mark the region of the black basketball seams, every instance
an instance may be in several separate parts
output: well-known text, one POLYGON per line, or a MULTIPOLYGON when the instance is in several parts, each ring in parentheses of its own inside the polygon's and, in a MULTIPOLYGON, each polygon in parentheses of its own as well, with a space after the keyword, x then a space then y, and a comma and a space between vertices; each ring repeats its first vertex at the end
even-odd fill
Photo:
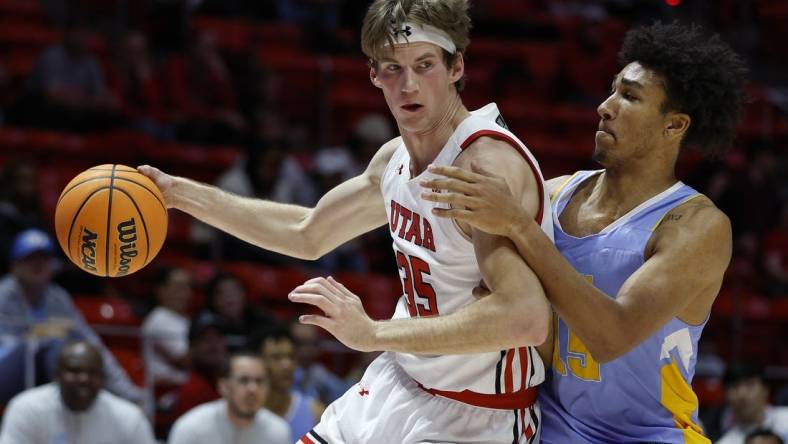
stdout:
POLYGON ((147 227, 144 216, 133 197, 125 190, 123 188, 117 187, 116 190, 122 193, 127 196, 134 206, 141 220, 145 234, 146 240, 146 250, 145 259, 143 265, 147 264, 150 248, 150 242, 147 227))
MULTIPOLYGON (((161 205, 165 212, 167 211, 166 206, 155 192, 142 183, 132 179, 117 176, 113 178, 116 180, 130 182, 140 186, 142 188, 149 192, 161 205)), ((81 185, 88 182, 101 179, 112 179, 114 176, 98 176, 86 179, 85 179, 73 185, 62 192, 57 202, 56 206, 60 204, 60 202, 65 196, 69 192, 81 185)))
POLYGON ((73 259, 71 253, 71 237, 73 230, 74 225, 76 221, 84 206, 92 199, 94 195, 103 190, 109 189, 107 187, 102 187, 95 190, 83 200, 73 217, 72 221, 69 228, 67 240, 68 251, 69 259, 76 264, 78 262, 73 259))
POLYGON ((111 223, 112 205, 112 192, 114 188, 115 165, 113 165, 112 176, 110 180, 109 191, 109 196, 107 213, 106 226, 105 256, 105 276, 109 276, 109 244, 111 223))
POLYGON ((117 171, 135 172, 137 171, 135 168, 126 166, 127 165, 112 164, 113 168, 109 168, 95 167, 89 168, 88 171, 113 171, 115 167, 122 167, 129 168, 128 170, 124 169, 117 169, 117 171))

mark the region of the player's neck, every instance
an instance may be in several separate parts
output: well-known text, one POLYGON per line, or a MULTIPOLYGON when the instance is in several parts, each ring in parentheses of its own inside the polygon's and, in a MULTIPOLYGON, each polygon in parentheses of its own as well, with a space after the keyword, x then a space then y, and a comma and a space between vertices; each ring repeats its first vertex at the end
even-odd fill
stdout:
POLYGON ((415 177, 425 170, 433 161, 462 121, 470 115, 470 114, 461 101, 459 93, 451 98, 444 113, 429 128, 416 132, 410 132, 400 128, 400 132, 411 159, 411 176, 415 177))
POLYGON ((284 417, 288 412, 292 400, 292 396, 288 390, 281 391, 277 390, 270 390, 266 399, 265 407, 279 416, 284 417))
POLYGON ((676 183, 675 170, 675 159, 640 158, 612 165, 607 165, 597 185, 595 194, 605 201, 614 203, 618 206, 634 207, 667 189, 676 183))

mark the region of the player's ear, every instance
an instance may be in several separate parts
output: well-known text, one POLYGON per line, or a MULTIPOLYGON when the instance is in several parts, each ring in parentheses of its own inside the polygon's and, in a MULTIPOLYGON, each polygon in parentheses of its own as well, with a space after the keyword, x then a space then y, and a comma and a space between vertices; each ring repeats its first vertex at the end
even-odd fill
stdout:
POLYGON ((382 84, 381 83, 378 79, 377 77, 377 73, 375 67, 370 67, 369 76, 370 76, 370 80, 373 85, 378 88, 382 88, 382 84))
POLYGON ((461 79, 464 75, 464 58, 462 53, 458 52, 455 56, 454 63, 449 69, 449 80, 451 84, 461 79))
POLYGON ((664 133, 667 137, 674 138, 674 137, 681 138, 685 135, 689 128, 691 121, 691 119, 689 115, 685 113, 677 113, 670 113, 667 118, 664 133))

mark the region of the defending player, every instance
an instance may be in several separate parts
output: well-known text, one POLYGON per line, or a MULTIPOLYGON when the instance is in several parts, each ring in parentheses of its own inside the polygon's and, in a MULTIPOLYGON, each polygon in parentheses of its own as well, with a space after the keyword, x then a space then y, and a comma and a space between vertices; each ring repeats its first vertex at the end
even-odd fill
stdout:
POLYGON ((698 400, 691 388, 699 339, 731 256, 731 227, 728 219, 710 200, 675 178, 675 163, 681 147, 690 146, 707 153, 728 145, 733 137, 743 98, 742 83, 745 68, 740 58, 717 37, 709 38, 694 27, 658 24, 629 32, 619 56, 624 67, 614 80, 611 95, 597 108, 601 118, 593 158, 605 168, 598 171, 581 171, 549 181, 555 231, 555 244, 527 219, 534 214, 511 197, 504 181, 476 167, 476 173, 449 168, 434 170, 452 178, 425 182, 425 199, 465 205, 469 208, 443 211, 439 215, 464 221, 488 232, 508 236, 539 277, 558 315, 551 375, 539 391, 544 415, 542 443, 658 442, 663 443, 708 443, 697 421, 698 400), (450 191, 439 195, 428 190, 436 188, 450 191))
POLYGON ((453 165, 467 169, 472 160, 501 173, 519 204, 528 209, 547 237, 552 235, 552 221, 540 171, 533 157, 516 137, 492 119, 469 114, 459 96, 464 80, 464 57, 470 23, 467 0, 376 0, 369 8, 362 31, 362 46, 371 63, 370 81, 382 91, 402 136, 382 146, 363 174, 329 191, 313 209, 239 197, 188 179, 170 176, 146 165, 139 170, 156 181, 168 204, 260 247, 300 258, 315 259, 352 238, 389 222, 405 296, 399 301, 393 321, 370 321, 357 297, 331 278, 311 280, 291 293, 291 300, 320 307, 325 316, 303 316, 301 321, 321 326, 353 349, 388 351, 371 364, 360 383, 328 408, 318 425, 300 441, 304 443, 372 443, 461 442, 508 443, 534 440, 540 424, 534 386, 543 381, 544 365, 533 346, 544 343, 550 327, 549 307, 540 283, 508 240, 430 214, 435 205, 420 198, 419 180, 430 177, 426 170, 428 164, 453 165), (490 296, 476 302, 471 292, 482 278, 491 290, 490 296))

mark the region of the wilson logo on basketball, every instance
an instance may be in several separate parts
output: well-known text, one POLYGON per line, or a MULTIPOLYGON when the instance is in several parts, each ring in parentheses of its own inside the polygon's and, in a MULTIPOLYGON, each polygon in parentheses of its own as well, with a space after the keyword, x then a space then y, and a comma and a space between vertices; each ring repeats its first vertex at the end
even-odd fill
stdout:
POLYGON ((96 272, 96 247, 97 233, 91 231, 85 227, 83 227, 82 241, 80 249, 81 257, 81 261, 84 269, 96 272))
POLYGON ((136 243, 137 237, 136 226, 134 218, 122 222, 117 225, 118 240, 121 242, 120 251, 120 261, 117 276, 127 275, 133 258, 137 256, 138 252, 136 248, 136 243))

